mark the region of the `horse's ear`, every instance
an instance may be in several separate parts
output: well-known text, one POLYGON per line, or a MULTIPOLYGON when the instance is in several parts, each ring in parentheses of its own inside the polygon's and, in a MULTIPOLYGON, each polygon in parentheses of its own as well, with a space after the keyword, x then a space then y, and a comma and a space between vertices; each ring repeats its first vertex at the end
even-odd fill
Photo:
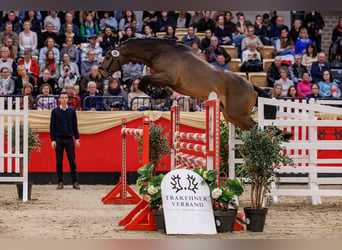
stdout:
POLYGON ((112 50, 111 53, 113 57, 118 57, 120 54, 118 50, 112 50))

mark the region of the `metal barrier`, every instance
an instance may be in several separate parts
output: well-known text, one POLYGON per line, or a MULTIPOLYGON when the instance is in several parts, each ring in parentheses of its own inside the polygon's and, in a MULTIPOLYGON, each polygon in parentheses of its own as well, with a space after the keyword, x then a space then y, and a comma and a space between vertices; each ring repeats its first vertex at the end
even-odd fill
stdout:
POLYGON ((129 105, 130 110, 136 110, 141 111, 148 110, 152 110, 152 101, 150 96, 137 96, 133 98, 132 99, 130 103, 130 107, 129 105))
MULTIPOLYGON (((79 99, 75 96, 68 96, 69 100, 68 101, 68 105, 71 106, 77 110, 81 110, 81 106, 80 99, 79 99), (75 99, 76 101, 76 106, 75 108, 74 101, 75 99), (73 99, 71 102, 70 99, 73 99)), ((57 107, 59 96, 60 95, 52 95, 46 96, 38 95, 36 98, 35 104, 35 108, 33 109, 38 109, 38 102, 41 98, 42 100, 46 99, 54 97, 56 101, 56 107, 57 107)), ((50 108, 42 108, 45 109, 52 109, 50 108)))
POLYGON ((127 101, 121 96, 86 96, 82 101, 83 107, 82 105, 84 111, 90 110, 94 108, 98 111, 111 111, 113 108, 113 111, 126 111, 127 109, 127 101))
POLYGON ((184 111, 189 112, 189 111, 193 112, 198 111, 202 112, 206 111, 206 102, 205 100, 197 99, 192 97, 186 96, 180 96, 182 97, 178 97, 176 101, 181 111, 184 111))

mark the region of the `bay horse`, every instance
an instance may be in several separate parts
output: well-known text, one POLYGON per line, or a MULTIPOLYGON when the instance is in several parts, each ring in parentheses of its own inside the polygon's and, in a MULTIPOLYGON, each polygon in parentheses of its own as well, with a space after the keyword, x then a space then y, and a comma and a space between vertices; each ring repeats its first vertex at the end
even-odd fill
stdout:
POLYGON ((99 68, 98 78, 106 77, 121 69, 121 66, 132 61, 144 64, 151 68, 152 75, 145 75, 140 82, 138 88, 150 95, 159 89, 154 86, 161 88, 168 87, 179 93, 203 100, 207 100, 210 93, 214 90, 221 102, 221 110, 225 119, 233 124, 243 130, 248 130, 253 127, 256 123, 251 117, 251 112, 256 103, 257 92, 259 95, 263 95, 263 91, 257 87, 253 86, 250 82, 232 72, 223 70, 212 65, 202 59, 194 52, 192 48, 178 41, 156 38, 133 38, 121 43, 117 50, 113 50, 106 54, 99 68))

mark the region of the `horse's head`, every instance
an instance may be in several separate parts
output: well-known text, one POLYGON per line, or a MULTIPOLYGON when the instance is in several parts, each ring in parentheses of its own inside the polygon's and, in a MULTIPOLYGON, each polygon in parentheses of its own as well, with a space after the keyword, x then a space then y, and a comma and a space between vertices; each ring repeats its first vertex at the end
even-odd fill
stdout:
POLYGON ((108 76, 121 69, 121 64, 119 58, 120 54, 119 51, 114 49, 115 50, 108 51, 103 59, 103 60, 99 68, 98 74, 98 78, 102 80, 103 78, 107 78, 108 76))

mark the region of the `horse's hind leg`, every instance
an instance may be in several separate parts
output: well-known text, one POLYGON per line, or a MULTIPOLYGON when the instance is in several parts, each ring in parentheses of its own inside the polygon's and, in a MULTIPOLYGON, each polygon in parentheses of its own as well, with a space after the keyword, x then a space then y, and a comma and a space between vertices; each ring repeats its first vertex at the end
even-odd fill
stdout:
POLYGON ((256 123, 250 116, 251 115, 244 115, 246 116, 240 115, 234 115, 230 114, 228 110, 223 106, 222 112, 225 119, 233 124, 243 130, 248 130, 253 127, 256 123))

